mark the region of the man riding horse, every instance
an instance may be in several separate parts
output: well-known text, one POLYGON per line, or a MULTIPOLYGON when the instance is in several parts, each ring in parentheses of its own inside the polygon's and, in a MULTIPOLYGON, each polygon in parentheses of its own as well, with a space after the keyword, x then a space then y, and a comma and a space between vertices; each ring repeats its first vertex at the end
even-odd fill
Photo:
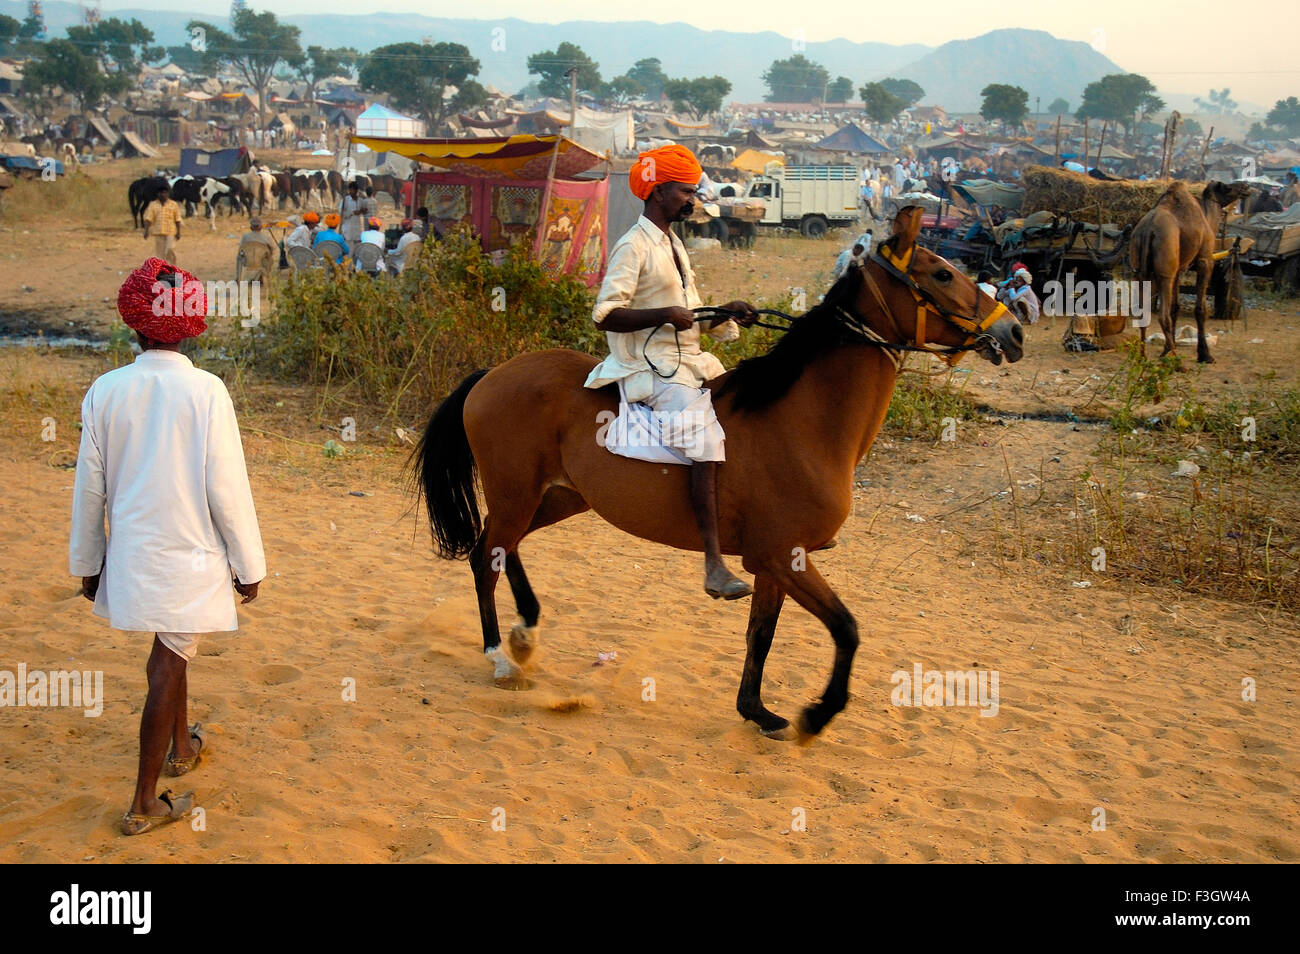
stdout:
MULTIPOLYGON (((588 389, 618 384, 623 415, 634 402, 646 405, 661 419, 669 422, 656 437, 691 463, 690 493, 705 552, 705 591, 714 598, 738 599, 753 593, 749 584, 733 575, 720 556, 717 526, 717 467, 725 458, 723 433, 704 382, 723 373, 721 361, 700 348, 700 333, 692 309, 702 305, 684 245, 668 226, 689 216, 703 171, 693 153, 675 143, 641 154, 629 174, 629 188, 644 204, 644 215, 614 246, 592 316, 598 328, 606 332, 610 353, 586 378, 588 389)), ((707 334, 721 342, 739 337, 737 323, 748 326, 758 315, 746 301, 733 301, 720 307, 735 319, 705 321, 707 334)), ((608 440, 606 446, 621 454, 624 450, 608 440)))

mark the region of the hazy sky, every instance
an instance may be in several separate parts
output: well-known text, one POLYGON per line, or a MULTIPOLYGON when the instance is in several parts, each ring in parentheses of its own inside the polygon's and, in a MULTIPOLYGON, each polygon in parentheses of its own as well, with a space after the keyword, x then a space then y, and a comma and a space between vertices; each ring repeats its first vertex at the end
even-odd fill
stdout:
MULTIPOLYGON (((518 18, 536 22, 647 20, 664 23, 686 22, 700 28, 751 32, 770 31, 793 36, 800 30, 809 43, 839 37, 856 41, 919 42, 934 45, 1005 27, 1043 29, 1061 38, 1088 41, 1124 69, 1145 74, 1163 91, 1202 94, 1211 87, 1231 87, 1235 99, 1269 106, 1278 98, 1300 94, 1300 58, 1294 53, 1300 14, 1296 0, 1256 0, 1247 5, 1169 0, 1028 0, 994 5, 973 0, 925 0, 921 3, 859 3, 818 0, 796 14, 789 0, 664 0, 639 8, 580 0, 476 0, 471 4, 414 0, 369 0, 373 11, 417 13, 435 17, 518 18)), ((363 5, 332 0, 252 0, 251 6, 281 14, 358 13, 363 5)), ((105 10, 128 8, 171 9, 214 15, 228 12, 230 3, 211 0, 102 0, 105 10)))

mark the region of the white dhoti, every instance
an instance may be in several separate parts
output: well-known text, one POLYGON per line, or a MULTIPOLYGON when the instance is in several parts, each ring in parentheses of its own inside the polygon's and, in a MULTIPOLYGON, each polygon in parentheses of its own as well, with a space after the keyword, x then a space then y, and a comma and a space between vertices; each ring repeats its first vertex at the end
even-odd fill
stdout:
POLYGON ((620 403, 618 417, 604 430, 604 447, 618 455, 651 462, 689 465, 693 462, 720 462, 725 460, 725 435, 713 409, 710 390, 655 379, 653 392, 645 402, 627 402, 623 381, 619 381, 620 403))

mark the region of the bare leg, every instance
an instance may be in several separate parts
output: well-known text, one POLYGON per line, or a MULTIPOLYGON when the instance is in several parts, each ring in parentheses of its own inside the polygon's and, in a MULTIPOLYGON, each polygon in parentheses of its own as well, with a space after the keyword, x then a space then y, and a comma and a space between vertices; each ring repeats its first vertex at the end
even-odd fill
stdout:
POLYGON ((140 748, 137 785, 131 811, 140 814, 167 815, 170 809, 157 798, 157 782, 174 732, 183 731, 185 743, 189 743, 188 731, 182 728, 185 712, 186 660, 166 647, 155 637, 152 650, 147 665, 149 691, 143 712, 139 736, 140 748))
POLYGON ((718 539, 717 524, 716 478, 718 462, 695 462, 691 468, 690 479, 692 503, 704 545, 706 568, 705 591, 715 598, 736 599, 750 595, 753 591, 749 584, 734 576, 722 560, 718 539))

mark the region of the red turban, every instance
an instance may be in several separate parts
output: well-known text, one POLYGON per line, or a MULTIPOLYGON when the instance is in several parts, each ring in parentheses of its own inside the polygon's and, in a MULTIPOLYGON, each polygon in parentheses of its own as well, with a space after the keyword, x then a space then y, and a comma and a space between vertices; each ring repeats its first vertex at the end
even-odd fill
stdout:
POLYGON ((147 338, 164 343, 176 343, 186 338, 198 336, 206 330, 207 301, 203 283, 189 273, 155 257, 148 260, 129 275, 119 290, 118 311, 126 325, 147 338))
POLYGON ((681 182, 696 185, 703 175, 702 167, 690 150, 678 144, 671 144, 639 154, 638 159, 629 172, 629 188, 638 199, 647 200, 655 185, 662 183, 681 182))

